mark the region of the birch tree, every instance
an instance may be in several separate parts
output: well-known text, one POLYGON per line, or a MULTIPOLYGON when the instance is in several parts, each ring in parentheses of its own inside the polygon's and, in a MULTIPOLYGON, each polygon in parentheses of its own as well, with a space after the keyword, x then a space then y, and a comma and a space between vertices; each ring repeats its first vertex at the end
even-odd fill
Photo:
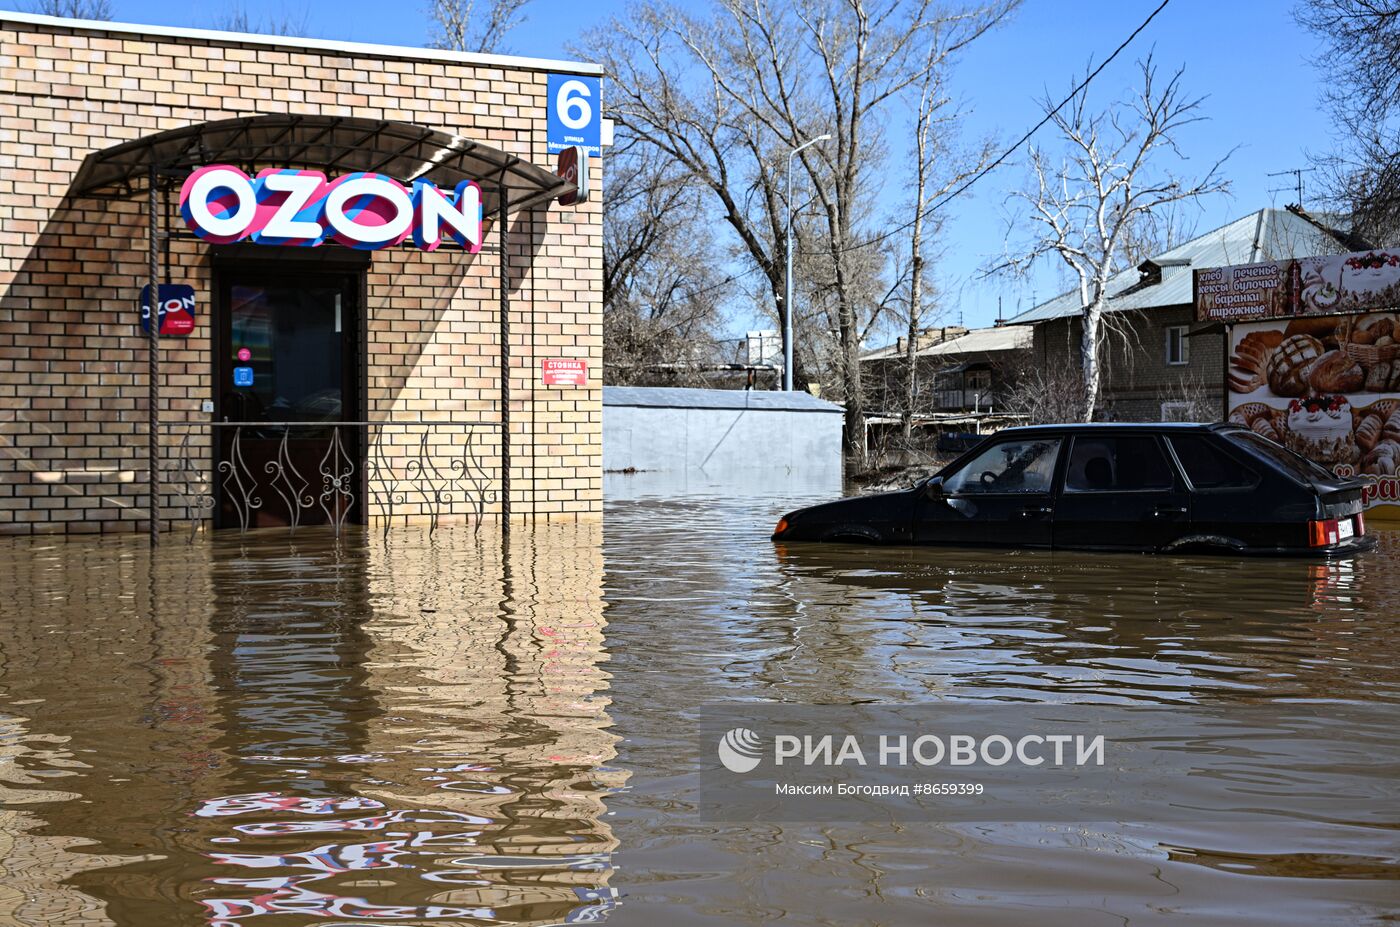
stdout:
POLYGON ((1002 268, 1023 272, 1046 256, 1064 263, 1077 283, 1082 322, 1079 418, 1091 422, 1096 412, 1101 383, 1104 346, 1109 335, 1129 336, 1125 320, 1108 311, 1110 279, 1126 267, 1125 249, 1150 217, 1229 188, 1220 172, 1224 157, 1198 176, 1186 180, 1160 164, 1166 155, 1185 160, 1175 141, 1182 128, 1199 121, 1202 98, 1188 96, 1182 85, 1183 68, 1162 82, 1151 56, 1139 63, 1140 85, 1132 99, 1092 112, 1083 89, 1058 110, 1048 100, 1045 107, 1060 135, 1063 153, 1053 153, 1039 146, 1030 149, 1031 186, 1013 195, 1025 205, 1025 221, 1034 233, 1028 248, 1004 261, 1002 268))

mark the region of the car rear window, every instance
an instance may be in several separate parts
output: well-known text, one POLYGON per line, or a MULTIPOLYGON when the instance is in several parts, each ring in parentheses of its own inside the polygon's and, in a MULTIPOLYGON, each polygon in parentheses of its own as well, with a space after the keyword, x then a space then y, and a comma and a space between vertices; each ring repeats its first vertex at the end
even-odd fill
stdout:
POLYGON ((1162 449, 1153 436, 1094 436, 1075 437, 1065 480, 1065 490, 1078 492, 1133 491, 1171 488, 1174 483, 1173 471, 1162 449))
POLYGON ((1256 473, 1218 447, 1211 438, 1198 435, 1172 436, 1169 441, 1189 480, 1196 489, 1246 488, 1255 484, 1258 478, 1256 473))
POLYGON ((1332 482, 1336 480, 1336 476, 1323 467, 1268 439, 1251 431, 1231 431, 1226 434, 1231 441, 1243 447, 1254 456, 1273 462, 1302 482, 1310 484, 1315 481, 1332 482))

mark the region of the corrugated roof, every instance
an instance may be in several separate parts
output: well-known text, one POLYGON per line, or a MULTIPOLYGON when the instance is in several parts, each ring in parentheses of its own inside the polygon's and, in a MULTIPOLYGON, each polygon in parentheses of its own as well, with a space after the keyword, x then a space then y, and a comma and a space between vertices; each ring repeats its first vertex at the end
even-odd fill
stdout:
POLYGON ((708 409, 743 409, 759 411, 787 411, 841 413, 843 407, 803 392, 698 389, 688 388, 610 386, 603 388, 603 406, 612 406, 708 409))
POLYGON ((1007 325, 974 329, 963 335, 944 342, 939 342, 917 352, 917 356, 954 355, 984 352, 1006 351, 1030 348, 1033 342, 1033 330, 1029 325, 1007 325))
MULTIPOLYGON (((946 342, 964 334, 969 330, 961 326, 938 326, 925 329, 918 336, 917 343, 923 345, 946 342)), ((898 337, 896 341, 865 352, 861 356, 861 360, 873 360, 905 356, 905 337, 898 337)))
MULTIPOLYGON (((916 356, 924 356, 1010 350, 1030 347, 1033 339, 1033 334, 1030 327, 1003 325, 968 330, 931 343, 917 350, 916 356)), ((860 360, 865 361, 904 357, 903 339, 864 354, 860 360)), ((933 329, 929 333, 936 334, 937 330, 933 329)))
MULTIPOLYGON (((1199 269, 1313 255, 1343 253, 1349 250, 1338 239, 1305 218, 1287 210, 1268 208, 1256 211, 1159 254, 1149 260, 1161 270, 1160 282, 1143 285, 1143 275, 1137 267, 1127 269, 1112 277, 1109 287, 1109 311, 1142 310, 1192 304, 1192 271, 1199 269)), ((1075 288, 1046 301, 1009 321, 1013 323, 1033 323, 1080 314, 1082 307, 1079 291, 1075 288)))

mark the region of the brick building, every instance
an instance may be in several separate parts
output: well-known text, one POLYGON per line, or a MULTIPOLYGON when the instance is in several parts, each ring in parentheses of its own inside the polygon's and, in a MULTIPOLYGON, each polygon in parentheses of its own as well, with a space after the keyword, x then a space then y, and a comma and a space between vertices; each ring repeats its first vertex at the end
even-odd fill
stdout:
MULTIPOLYGON (((1225 418, 1225 337, 1221 327, 1194 324, 1192 269, 1346 251, 1342 236, 1312 217, 1291 209, 1260 209, 1170 249, 1112 277, 1107 311, 1122 335, 1110 338, 1101 358, 1104 368, 1099 407, 1101 416, 1119 421, 1217 421, 1225 418)), ((1009 321, 1034 327, 1031 365, 1064 389, 1077 389, 1082 327, 1078 289, 1062 293, 1009 321)))
MULTIPOLYGON (((596 78, 594 65, 323 41, 69 20, 3 12, 0 23, 0 532, 121 531, 146 528, 154 483, 161 529, 188 523, 243 527, 413 519, 592 515, 601 507, 601 208, 595 201, 564 208, 555 201, 574 186, 559 179, 546 138, 550 75, 596 78), (208 190, 201 213, 193 176, 216 164, 244 172, 265 209, 265 173, 326 175, 311 204, 323 225, 334 204, 337 177, 388 178, 383 197, 341 198, 329 230, 351 245, 355 228, 390 237, 411 200, 416 231, 434 189, 464 217, 478 216, 476 251, 445 239, 467 220, 440 219, 443 247, 426 251, 403 231, 387 245, 270 246, 267 233, 221 243, 211 229, 244 215, 237 183, 208 190), (193 290, 193 329, 159 337, 155 413, 150 403, 150 342, 141 329, 139 305, 154 263, 161 283, 193 290), (543 359, 584 360, 582 383, 545 386, 540 378, 543 359), (479 185, 480 209, 473 214, 462 185, 479 185), (148 436, 159 438, 152 482, 148 436)), ((601 183, 601 166, 590 158, 591 186, 601 183)))

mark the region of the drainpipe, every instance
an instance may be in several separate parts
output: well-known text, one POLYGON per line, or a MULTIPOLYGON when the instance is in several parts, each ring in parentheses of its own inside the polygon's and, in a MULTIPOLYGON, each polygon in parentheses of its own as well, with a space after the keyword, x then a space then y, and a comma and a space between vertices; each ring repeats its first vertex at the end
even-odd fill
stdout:
POLYGON ((508 535, 510 530, 511 490, 510 403, 511 399, 510 378, 510 354, 509 291, 507 235, 508 190, 503 182, 499 189, 498 219, 499 237, 499 306, 501 429, 500 444, 503 534, 508 535))
POLYGON ((152 548, 158 547, 160 510, 159 495, 159 342, 160 312, 158 263, 159 213, 157 202, 157 170, 153 162, 148 172, 149 284, 150 316, 148 322, 148 478, 149 512, 148 517, 149 543, 152 548))

